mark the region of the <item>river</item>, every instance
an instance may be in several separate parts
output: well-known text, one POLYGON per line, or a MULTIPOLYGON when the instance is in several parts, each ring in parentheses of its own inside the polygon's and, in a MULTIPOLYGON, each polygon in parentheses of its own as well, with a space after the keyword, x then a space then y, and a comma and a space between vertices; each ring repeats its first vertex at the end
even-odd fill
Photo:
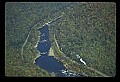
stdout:
POLYGON ((38 42, 37 51, 38 49, 40 53, 41 53, 39 57, 35 60, 35 64, 39 66, 41 68, 51 73, 53 72, 57 75, 55 76, 60 76, 60 77, 64 76, 61 72, 61 70, 64 70, 65 68, 61 62, 60 62, 52 56, 48 56, 48 53, 50 49, 51 45, 49 37, 49 33, 48 26, 47 24, 43 26, 43 27, 38 29, 40 32, 40 41, 38 42))
POLYGON ((36 57, 35 64, 37 65, 41 68, 45 70, 50 73, 53 73, 54 71, 55 76, 58 77, 80 77, 84 75, 81 75, 78 73, 71 72, 66 69, 62 63, 55 58, 53 57, 55 56, 49 56, 48 53, 50 49, 51 45, 49 37, 49 29, 48 31, 49 27, 49 23, 50 25, 51 23, 56 21, 57 20, 61 18, 59 16, 58 18, 50 22, 46 23, 40 28, 37 30, 40 31, 40 41, 38 42, 37 49, 40 53, 40 55, 37 59, 36 57))

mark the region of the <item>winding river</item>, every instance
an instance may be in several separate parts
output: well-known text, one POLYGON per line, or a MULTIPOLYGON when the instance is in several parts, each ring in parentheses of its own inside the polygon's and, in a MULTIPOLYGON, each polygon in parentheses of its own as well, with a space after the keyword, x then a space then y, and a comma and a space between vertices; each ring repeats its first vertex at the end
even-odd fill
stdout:
POLYGON ((65 75, 62 74, 61 70, 64 70, 65 68, 61 62, 60 62, 52 56, 48 56, 48 53, 50 49, 51 45, 50 41, 49 36, 48 24, 44 24, 46 25, 43 25, 43 27, 38 29, 40 32, 40 41, 38 43, 37 50, 39 50, 40 54, 40 56, 35 60, 35 64, 39 66, 41 68, 51 73, 54 72, 56 76, 64 77, 65 75))
POLYGON ((49 29, 48 31, 49 27, 49 23, 50 25, 51 23, 56 21, 57 20, 61 18, 59 16, 58 18, 50 22, 46 23, 40 28, 38 29, 40 32, 40 41, 39 41, 37 46, 37 50, 39 50, 40 54, 40 55, 37 59, 36 57, 35 64, 37 65, 41 68, 45 70, 50 73, 53 73, 54 71, 55 76, 58 77, 78 77, 82 76, 82 75, 70 72, 66 69, 62 63, 55 58, 53 57, 55 56, 49 56, 48 53, 50 49, 51 45, 49 37, 49 29))

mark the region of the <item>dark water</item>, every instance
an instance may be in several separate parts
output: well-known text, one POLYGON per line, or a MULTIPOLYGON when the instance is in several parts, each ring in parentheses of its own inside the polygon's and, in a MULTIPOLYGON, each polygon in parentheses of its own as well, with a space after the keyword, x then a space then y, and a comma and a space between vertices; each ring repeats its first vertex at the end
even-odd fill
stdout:
POLYGON ((35 60, 35 64, 39 66, 41 68, 51 73, 52 72, 53 72, 57 75, 55 76, 60 76, 60 77, 64 76, 61 72, 61 70, 64 70, 65 68, 61 62, 60 62, 52 56, 48 56, 48 53, 50 49, 51 45, 49 37, 49 34, 48 25, 46 25, 41 28, 37 30, 39 30, 41 34, 40 35, 40 40, 38 44, 37 49, 40 51, 41 55, 42 56, 40 56, 35 60))
POLYGON ((41 28, 37 30, 39 30, 41 34, 40 35, 40 40, 38 44, 37 49, 42 53, 48 52, 46 53, 48 53, 51 46, 50 39, 49 38, 49 34, 48 25, 46 25, 41 28))
POLYGON ((67 70, 65 68, 61 62, 60 62, 52 56, 48 56, 48 53, 50 49, 51 45, 49 37, 49 34, 48 25, 45 25, 41 28, 37 30, 39 30, 41 34, 40 35, 40 40, 37 47, 37 51, 38 49, 40 53, 41 53, 39 57, 35 60, 35 64, 39 66, 41 68, 51 73, 54 72, 55 74, 55 76, 60 77, 83 77, 83 75, 81 74, 76 73, 72 72, 70 72, 67 70))

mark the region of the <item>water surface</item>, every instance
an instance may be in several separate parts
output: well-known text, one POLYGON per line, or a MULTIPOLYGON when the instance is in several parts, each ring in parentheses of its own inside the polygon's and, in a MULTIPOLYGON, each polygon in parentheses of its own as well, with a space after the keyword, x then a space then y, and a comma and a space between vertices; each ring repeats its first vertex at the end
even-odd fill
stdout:
POLYGON ((50 49, 51 45, 49 37, 49 34, 48 25, 44 25, 43 27, 38 29, 40 32, 40 41, 38 42, 37 51, 38 49, 40 53, 41 53, 39 57, 35 60, 35 64, 39 66, 41 68, 51 73, 53 72, 57 75, 55 76, 64 76, 61 72, 61 70, 64 70, 65 68, 61 62, 60 62, 52 56, 48 56, 48 53, 50 49))

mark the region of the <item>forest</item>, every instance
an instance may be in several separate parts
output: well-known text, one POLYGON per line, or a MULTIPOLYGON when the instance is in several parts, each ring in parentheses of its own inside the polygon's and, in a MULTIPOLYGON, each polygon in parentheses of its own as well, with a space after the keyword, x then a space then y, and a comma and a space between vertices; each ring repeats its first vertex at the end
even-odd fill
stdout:
POLYGON ((56 18, 61 15, 63 15, 60 20, 53 23, 49 26, 51 46, 54 52, 54 56, 60 61, 69 69, 73 71, 86 74, 92 77, 101 77, 106 75, 107 76, 114 77, 116 74, 116 4, 113 2, 103 2, 99 3, 85 2, 84 3, 80 2, 8 2, 6 3, 5 4, 5 76, 27 77, 54 77, 56 76, 52 73, 48 73, 46 70, 42 69, 34 64, 34 61, 36 57, 41 54, 37 51, 36 45, 39 40, 39 36, 40 34, 38 30, 38 28, 42 26, 43 24, 48 22, 56 18), (32 27, 33 27, 27 42, 24 48, 23 53, 25 60, 25 61, 22 60, 21 55, 21 49, 25 40, 26 40, 27 35, 32 27), (87 66, 82 65, 76 57, 76 54, 80 55, 85 61, 87 65, 87 66), (54 34, 58 43, 60 48, 58 49, 55 43, 54 34), (100 71, 102 74, 101 75, 96 72, 95 71, 95 70, 100 71))

